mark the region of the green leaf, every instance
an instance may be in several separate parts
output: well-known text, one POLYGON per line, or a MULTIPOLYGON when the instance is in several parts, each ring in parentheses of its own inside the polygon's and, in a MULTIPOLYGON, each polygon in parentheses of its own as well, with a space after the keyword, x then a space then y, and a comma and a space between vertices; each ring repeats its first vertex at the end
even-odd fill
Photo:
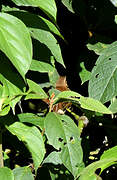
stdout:
POLYGON ((89 165, 81 171, 79 180, 90 180, 91 177, 95 176, 95 173, 96 169, 101 168, 101 172, 105 169, 113 164, 117 164, 117 146, 114 147, 104 152, 101 157, 100 160, 93 163, 89 165))
POLYGON ((16 70, 15 70, 13 66, 6 56, 1 52, 0 53, 0 81, 2 82, 4 90, 3 97, 7 96, 12 97, 19 95, 23 95, 23 94, 25 91, 25 86, 26 86, 22 78, 19 73, 18 74, 16 70))
POLYGON ((4 107, 1 111, 0 109, 0 116, 4 116, 8 114, 10 110, 10 106, 8 106, 4 107))
POLYGON ((103 52, 108 46, 109 45, 101 42, 96 42, 98 43, 92 44, 88 43, 87 46, 87 47, 89 50, 93 50, 97 55, 101 55, 103 52))
POLYGON ((117 0, 110 0, 112 4, 116 7, 117 7, 117 0))
POLYGON ((33 174, 31 173, 31 169, 28 167, 18 167, 13 170, 14 178, 17 180, 34 180, 33 174))
POLYGON ((18 96, 12 99, 11 100, 9 104, 12 109, 12 110, 15 115, 15 107, 18 102, 20 102, 20 101, 22 97, 23 96, 18 96))
POLYGON ((32 155, 32 158, 34 162, 35 169, 37 170, 43 159, 45 154, 45 149, 43 139, 41 134, 39 130, 35 127, 31 127, 27 126, 20 122, 16 122, 9 126, 6 126, 6 127, 12 134, 17 136, 19 140, 23 141, 32 155))
POLYGON ((39 117, 39 116, 32 113, 20 113, 22 114, 18 114, 18 118, 20 122, 25 122, 30 123, 34 125, 39 126, 41 129, 42 131, 44 127, 44 117, 39 117))
POLYGON ((84 62, 83 62, 79 64, 81 65, 80 66, 82 69, 79 74, 83 85, 86 81, 90 80, 91 74, 92 73, 87 70, 86 69, 84 65, 84 62))
POLYGON ((114 97, 114 101, 112 101, 109 107, 109 109, 112 113, 116 113, 117 111, 117 99, 115 98, 114 97))
POLYGON ((67 169, 76 177, 80 168, 82 161, 83 155, 81 145, 80 134, 78 128, 75 124, 71 118, 65 115, 60 115, 51 112, 51 113, 48 114, 45 119, 45 132, 47 136, 49 143, 50 144, 54 146, 59 152, 59 156, 62 162, 67 169))
POLYGON ((44 91, 38 84, 31 80, 27 79, 27 82, 29 86, 28 94, 26 95, 25 100, 30 99, 45 99, 49 97, 47 95, 44 91))
POLYGON ((70 12, 75 13, 72 7, 72 0, 62 0, 62 2, 67 8, 70 12))
POLYGON ((72 102, 73 104, 77 104, 81 106, 82 108, 93 111, 106 114, 112 114, 112 112, 105 106, 99 101, 92 98, 86 97, 84 97, 77 93, 72 91, 65 91, 60 93, 58 94, 60 95, 56 96, 56 100, 55 103, 58 103, 56 102, 63 100, 61 101, 65 101, 72 102))
POLYGON ((55 165, 63 164, 62 163, 60 156, 60 153, 55 151, 53 151, 53 152, 49 154, 43 162, 43 164, 46 163, 51 163, 55 165))
POLYGON ((2 167, 1 169, 0 167, 0 180, 14 180, 13 172, 11 171, 12 170, 6 167, 2 167))
POLYGON ((44 31, 40 29, 33 28, 29 28, 31 35, 33 38, 46 45, 49 49, 55 58, 57 62, 58 62, 64 66, 65 66, 63 60, 59 44, 58 43, 54 36, 53 37, 52 33, 45 31, 44 31))
POLYGON ((88 87, 89 92, 89 96, 102 102, 103 103, 104 103, 110 100, 115 96, 117 95, 117 84, 116 80, 117 72, 117 63, 116 59, 117 53, 117 41, 111 44, 104 50, 102 56, 101 54, 97 60, 96 65, 94 67, 91 74, 91 78, 89 82, 89 89, 88 87))
MULTIPOLYGON (((111 157, 112 158, 116 158, 117 159, 117 146, 115 146, 111 148, 104 152, 101 156, 100 160, 107 159, 109 159, 111 157)), ((104 166, 101 168, 101 172, 109 166, 104 165, 106 166, 104 166)), ((113 164, 117 164, 117 162, 113 161, 115 162, 110 163, 109 167, 110 166, 113 164)), ((117 160, 116 160, 116 161, 117 161, 117 160)))
POLYGON ((56 22, 56 16, 57 10, 56 5, 54 0, 12 0, 16 5, 21 6, 29 6, 38 7, 43 11, 55 22, 56 22))
POLYGON ((115 15, 115 20, 114 20, 117 25, 117 15, 115 15))
POLYGON ((11 15, 4 13, 0 13, 0 50, 4 52, 5 54, 10 60, 21 75, 24 79, 26 73, 29 69, 31 63, 32 57, 32 45, 30 35, 28 30, 22 21, 15 17, 11 15))
POLYGON ((40 61, 34 60, 33 59, 30 67, 30 70, 39 72, 43 73, 47 73, 53 71, 54 67, 48 63, 40 61))
POLYGON ((31 13, 19 10, 15 11, 12 9, 11 9, 8 11, 6 12, 16 17, 22 21, 23 21, 26 26, 30 28, 34 28, 39 29, 46 31, 51 32, 57 35, 63 39, 64 39, 64 38, 59 31, 55 25, 48 20, 40 16, 35 14, 31 14, 31 13))

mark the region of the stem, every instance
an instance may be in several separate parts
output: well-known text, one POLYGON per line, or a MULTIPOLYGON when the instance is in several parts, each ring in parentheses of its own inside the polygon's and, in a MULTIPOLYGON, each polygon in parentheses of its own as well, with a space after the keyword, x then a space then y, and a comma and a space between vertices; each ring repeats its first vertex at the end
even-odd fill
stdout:
POLYGON ((0 168, 4 166, 3 160, 2 147, 2 132, 0 127, 0 168))

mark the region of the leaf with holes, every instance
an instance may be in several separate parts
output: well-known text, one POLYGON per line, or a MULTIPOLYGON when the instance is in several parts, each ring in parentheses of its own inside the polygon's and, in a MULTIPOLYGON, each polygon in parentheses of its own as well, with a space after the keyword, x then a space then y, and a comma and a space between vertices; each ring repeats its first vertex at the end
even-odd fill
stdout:
POLYGON ((27 126, 20 122, 16 122, 10 125, 11 126, 6 126, 6 127, 12 134, 17 136, 19 140, 23 141, 31 153, 32 154, 32 158, 34 162, 35 169, 37 170, 43 159, 45 154, 45 149, 43 139, 41 134, 39 130, 35 127, 31 127, 27 126))
POLYGON ((66 168, 72 173, 75 178, 81 169, 83 154, 82 150, 81 145, 80 133, 78 128, 75 124, 71 118, 65 115, 60 115, 51 112, 51 113, 48 114, 45 119, 45 132, 47 136, 49 143, 50 144, 55 148, 58 150, 60 159, 66 168))
POLYGON ((57 10, 55 2, 55 0, 12 0, 16 5, 21 6, 27 6, 38 7, 43 11, 55 22, 56 20, 56 16, 57 10))
POLYGON ((22 21, 15 17, 11 15, 4 13, 0 13, 0 50, 5 53, 15 67, 24 79, 25 75, 29 69, 32 59, 32 45, 30 35, 28 30, 22 21))
POLYGON ((97 60, 96 65, 93 69, 91 75, 91 77, 89 83, 89 89, 88 87, 89 92, 89 96, 102 102, 103 103, 104 103, 110 100, 115 96, 117 95, 117 79, 116 81, 117 73, 117 59, 116 61, 117 53, 117 41, 108 46, 103 52, 103 54, 101 54, 97 60))

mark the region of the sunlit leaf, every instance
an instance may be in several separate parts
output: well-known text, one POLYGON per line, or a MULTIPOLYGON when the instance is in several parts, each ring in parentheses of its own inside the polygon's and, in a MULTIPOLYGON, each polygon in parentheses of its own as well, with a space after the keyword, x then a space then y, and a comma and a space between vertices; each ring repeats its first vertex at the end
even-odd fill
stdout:
POLYGON ((9 59, 13 64, 18 71, 21 75, 22 75, 23 79, 26 73, 29 69, 31 63, 32 57, 32 45, 30 35, 28 30, 22 21, 15 17, 6 13, 0 13, 0 50, 4 52, 9 59))
POLYGON ((4 12, 6 12, 14 16, 15 16, 24 22, 25 25, 30 28, 37 28, 42 30, 51 32, 57 35, 63 39, 64 39, 64 38, 59 31, 59 29, 50 21, 38 15, 30 13, 26 11, 22 11, 18 9, 15 10, 15 12, 13 8, 8 8, 4 7, 2 10, 4 12))

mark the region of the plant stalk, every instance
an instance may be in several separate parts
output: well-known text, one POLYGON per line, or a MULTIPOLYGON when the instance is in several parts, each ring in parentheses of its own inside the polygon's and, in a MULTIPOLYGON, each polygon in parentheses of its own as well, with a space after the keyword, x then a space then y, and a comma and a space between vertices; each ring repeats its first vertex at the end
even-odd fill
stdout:
POLYGON ((2 132, 0 127, 0 168, 4 166, 3 158, 2 147, 2 132))

